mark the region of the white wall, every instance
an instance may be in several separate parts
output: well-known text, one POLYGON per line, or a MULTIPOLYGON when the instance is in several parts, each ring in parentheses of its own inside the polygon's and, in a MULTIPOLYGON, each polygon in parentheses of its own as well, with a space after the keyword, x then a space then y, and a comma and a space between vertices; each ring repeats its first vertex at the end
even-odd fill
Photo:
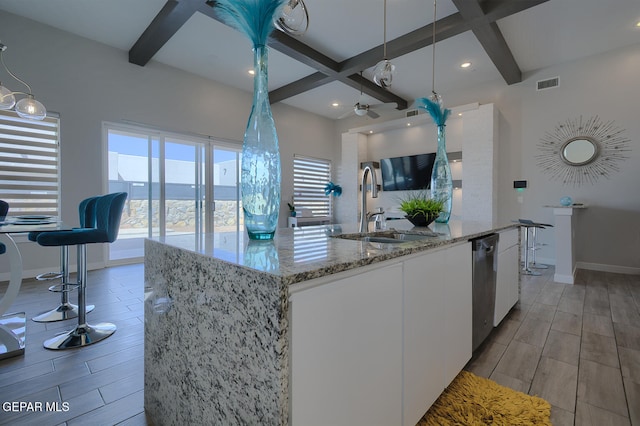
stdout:
MULTIPOLYGON (((499 81, 462 92, 442 93, 446 106, 454 106, 477 102, 483 104, 494 103, 499 110, 498 195, 498 223, 505 223, 518 218, 527 218, 542 222, 554 223, 553 210, 542 206, 549 204, 557 204, 562 196, 569 195, 577 202, 588 204, 589 208, 579 213, 576 232, 577 260, 582 267, 640 273, 640 193, 637 186, 640 181, 640 123, 637 104, 640 97, 640 43, 633 46, 525 74, 522 82, 511 86, 499 81), (604 121, 615 120, 616 125, 626 130, 627 137, 631 140, 629 158, 620 163, 620 172, 599 180, 594 184, 585 184, 577 188, 549 179, 536 164, 537 143, 559 123, 581 116, 585 118, 597 115, 604 121), (561 77, 559 88, 539 92, 535 90, 536 81, 557 76, 561 77), (528 188, 520 194, 513 189, 513 180, 528 180, 528 188), (517 202, 521 194, 523 203, 517 202)), ((553 228, 539 233, 539 240, 546 245, 538 253, 538 260, 553 262, 555 258, 555 246, 553 228)), ((360 118, 339 121, 336 131, 340 133, 372 122, 360 118)))
MULTIPOLYGON (((384 158, 388 158, 437 152, 437 127, 430 122, 424 124, 367 135, 366 152, 368 161, 379 161, 384 158)), ((381 207, 392 216, 399 217, 405 215, 397 210, 401 200, 406 198, 412 191, 379 191, 377 200, 369 197, 368 211, 374 211, 377 207, 381 207)), ((453 117, 447 121, 445 133, 447 152, 462 151, 463 129, 462 120, 453 117)), ((461 216, 460 203, 458 191, 455 191, 452 209, 452 216, 461 216)), ((452 175, 454 179, 462 179, 462 175, 455 175, 456 168, 452 166, 452 175)), ((381 175, 378 169, 378 184, 382 184, 381 175)))
MULTIPOLYGON (((50 111, 59 112, 61 119, 61 150, 62 219, 68 224, 77 225, 77 205, 83 198, 105 192, 104 180, 105 176, 101 129, 102 122, 127 120, 159 127, 176 132, 188 132, 235 140, 241 143, 251 105, 251 94, 151 61, 144 68, 128 63, 128 53, 4 12, 0 16, 1 39, 9 48, 5 54, 5 61, 15 73, 31 85, 35 95, 50 111)), ((279 137, 282 163, 282 207, 280 213, 280 226, 286 226, 287 209, 286 202, 293 193, 292 169, 293 154, 301 154, 334 160, 336 141, 333 121, 281 104, 275 104, 272 109, 279 137)), ((35 243, 21 243, 20 247, 26 270, 47 270, 58 265, 58 250, 39 248, 35 243)), ((103 260, 101 248, 89 247, 89 265, 100 266, 103 260)), ((8 270, 6 259, 0 259, 0 273, 8 270)), ((2 79, 9 88, 19 83, 2 79)))
MULTIPOLYGON (((640 96, 640 44, 635 46, 533 74, 527 79, 525 101, 522 106, 522 141, 523 175, 530 178, 531 190, 527 190, 523 210, 538 220, 553 223, 552 209, 539 207, 545 204, 557 204, 562 196, 569 195, 577 202, 582 202, 590 207, 577 213, 577 260, 595 267, 599 265, 611 265, 640 268, 640 192, 637 187, 640 182, 640 122, 638 115, 638 100, 640 96), (594 184, 588 183, 576 188, 549 179, 532 160, 538 152, 536 143, 558 124, 568 119, 582 116, 586 119, 596 115, 604 121, 615 120, 616 125, 626 130, 626 135, 631 140, 629 158, 619 164, 621 172, 612 174, 609 179, 602 177, 594 184), (560 75, 561 84, 557 89, 535 93, 533 86, 535 80, 560 75)), ((541 250, 540 255, 546 257, 555 256, 552 250, 541 250)), ((544 240, 549 241, 551 232, 545 232, 544 240)))

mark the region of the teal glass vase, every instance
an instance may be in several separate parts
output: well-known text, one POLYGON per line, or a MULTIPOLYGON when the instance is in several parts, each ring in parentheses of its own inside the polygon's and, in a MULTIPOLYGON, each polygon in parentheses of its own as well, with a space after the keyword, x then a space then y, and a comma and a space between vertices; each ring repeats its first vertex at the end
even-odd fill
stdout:
POLYGON ((277 248, 273 240, 248 240, 243 256, 243 264, 251 268, 264 272, 274 273, 279 271, 279 257, 277 248))
POLYGON ((431 197, 435 199, 444 201, 444 209, 435 220, 437 223, 447 223, 450 218, 452 206, 453 185, 451 171, 446 151, 445 129, 445 125, 441 125, 437 127, 437 149, 430 183, 431 197))
POLYGON ((264 46, 255 46, 254 51, 254 84, 253 103, 244 138, 242 151, 241 170, 241 192, 244 223, 250 239, 255 240, 268 240, 273 238, 277 227, 280 204, 281 168, 277 133, 271 111, 268 90, 268 48, 264 46))

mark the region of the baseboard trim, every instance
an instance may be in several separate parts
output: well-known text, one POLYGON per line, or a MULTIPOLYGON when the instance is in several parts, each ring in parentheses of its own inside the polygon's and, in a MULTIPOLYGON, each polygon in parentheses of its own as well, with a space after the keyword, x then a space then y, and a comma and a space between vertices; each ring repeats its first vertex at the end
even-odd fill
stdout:
POLYGON ((577 262, 576 266, 578 269, 582 269, 598 271, 617 273, 632 275, 640 275, 640 268, 635 267, 631 267, 616 265, 612 265, 602 264, 587 262, 577 262))
POLYGON ((574 284, 574 277, 573 275, 555 274, 554 275, 554 282, 562 283, 567 284, 574 284))

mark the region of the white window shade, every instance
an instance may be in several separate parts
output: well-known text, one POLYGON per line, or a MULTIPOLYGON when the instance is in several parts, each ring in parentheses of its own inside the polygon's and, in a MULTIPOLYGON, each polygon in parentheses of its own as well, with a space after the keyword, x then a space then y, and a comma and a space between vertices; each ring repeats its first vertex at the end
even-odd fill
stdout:
POLYGON ((303 211, 310 212, 312 217, 332 217, 332 205, 330 196, 325 195, 325 186, 331 181, 331 161, 309 157, 294 155, 294 193, 293 200, 296 211, 299 213, 303 211))
POLYGON ((49 115, 42 121, 29 120, 20 118, 12 111, 0 111, 0 199, 9 203, 9 215, 36 214, 59 216, 59 117, 49 115))

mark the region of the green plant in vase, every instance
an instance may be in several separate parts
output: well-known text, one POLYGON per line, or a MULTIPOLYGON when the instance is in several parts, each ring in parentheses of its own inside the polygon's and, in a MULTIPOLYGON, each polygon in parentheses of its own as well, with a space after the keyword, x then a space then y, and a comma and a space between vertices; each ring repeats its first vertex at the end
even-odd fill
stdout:
POLYGON ((420 192, 406 197, 400 200, 400 210, 404 212, 406 216, 405 217, 415 226, 425 227, 435 220, 445 208, 445 200, 431 198, 425 193, 420 192))

